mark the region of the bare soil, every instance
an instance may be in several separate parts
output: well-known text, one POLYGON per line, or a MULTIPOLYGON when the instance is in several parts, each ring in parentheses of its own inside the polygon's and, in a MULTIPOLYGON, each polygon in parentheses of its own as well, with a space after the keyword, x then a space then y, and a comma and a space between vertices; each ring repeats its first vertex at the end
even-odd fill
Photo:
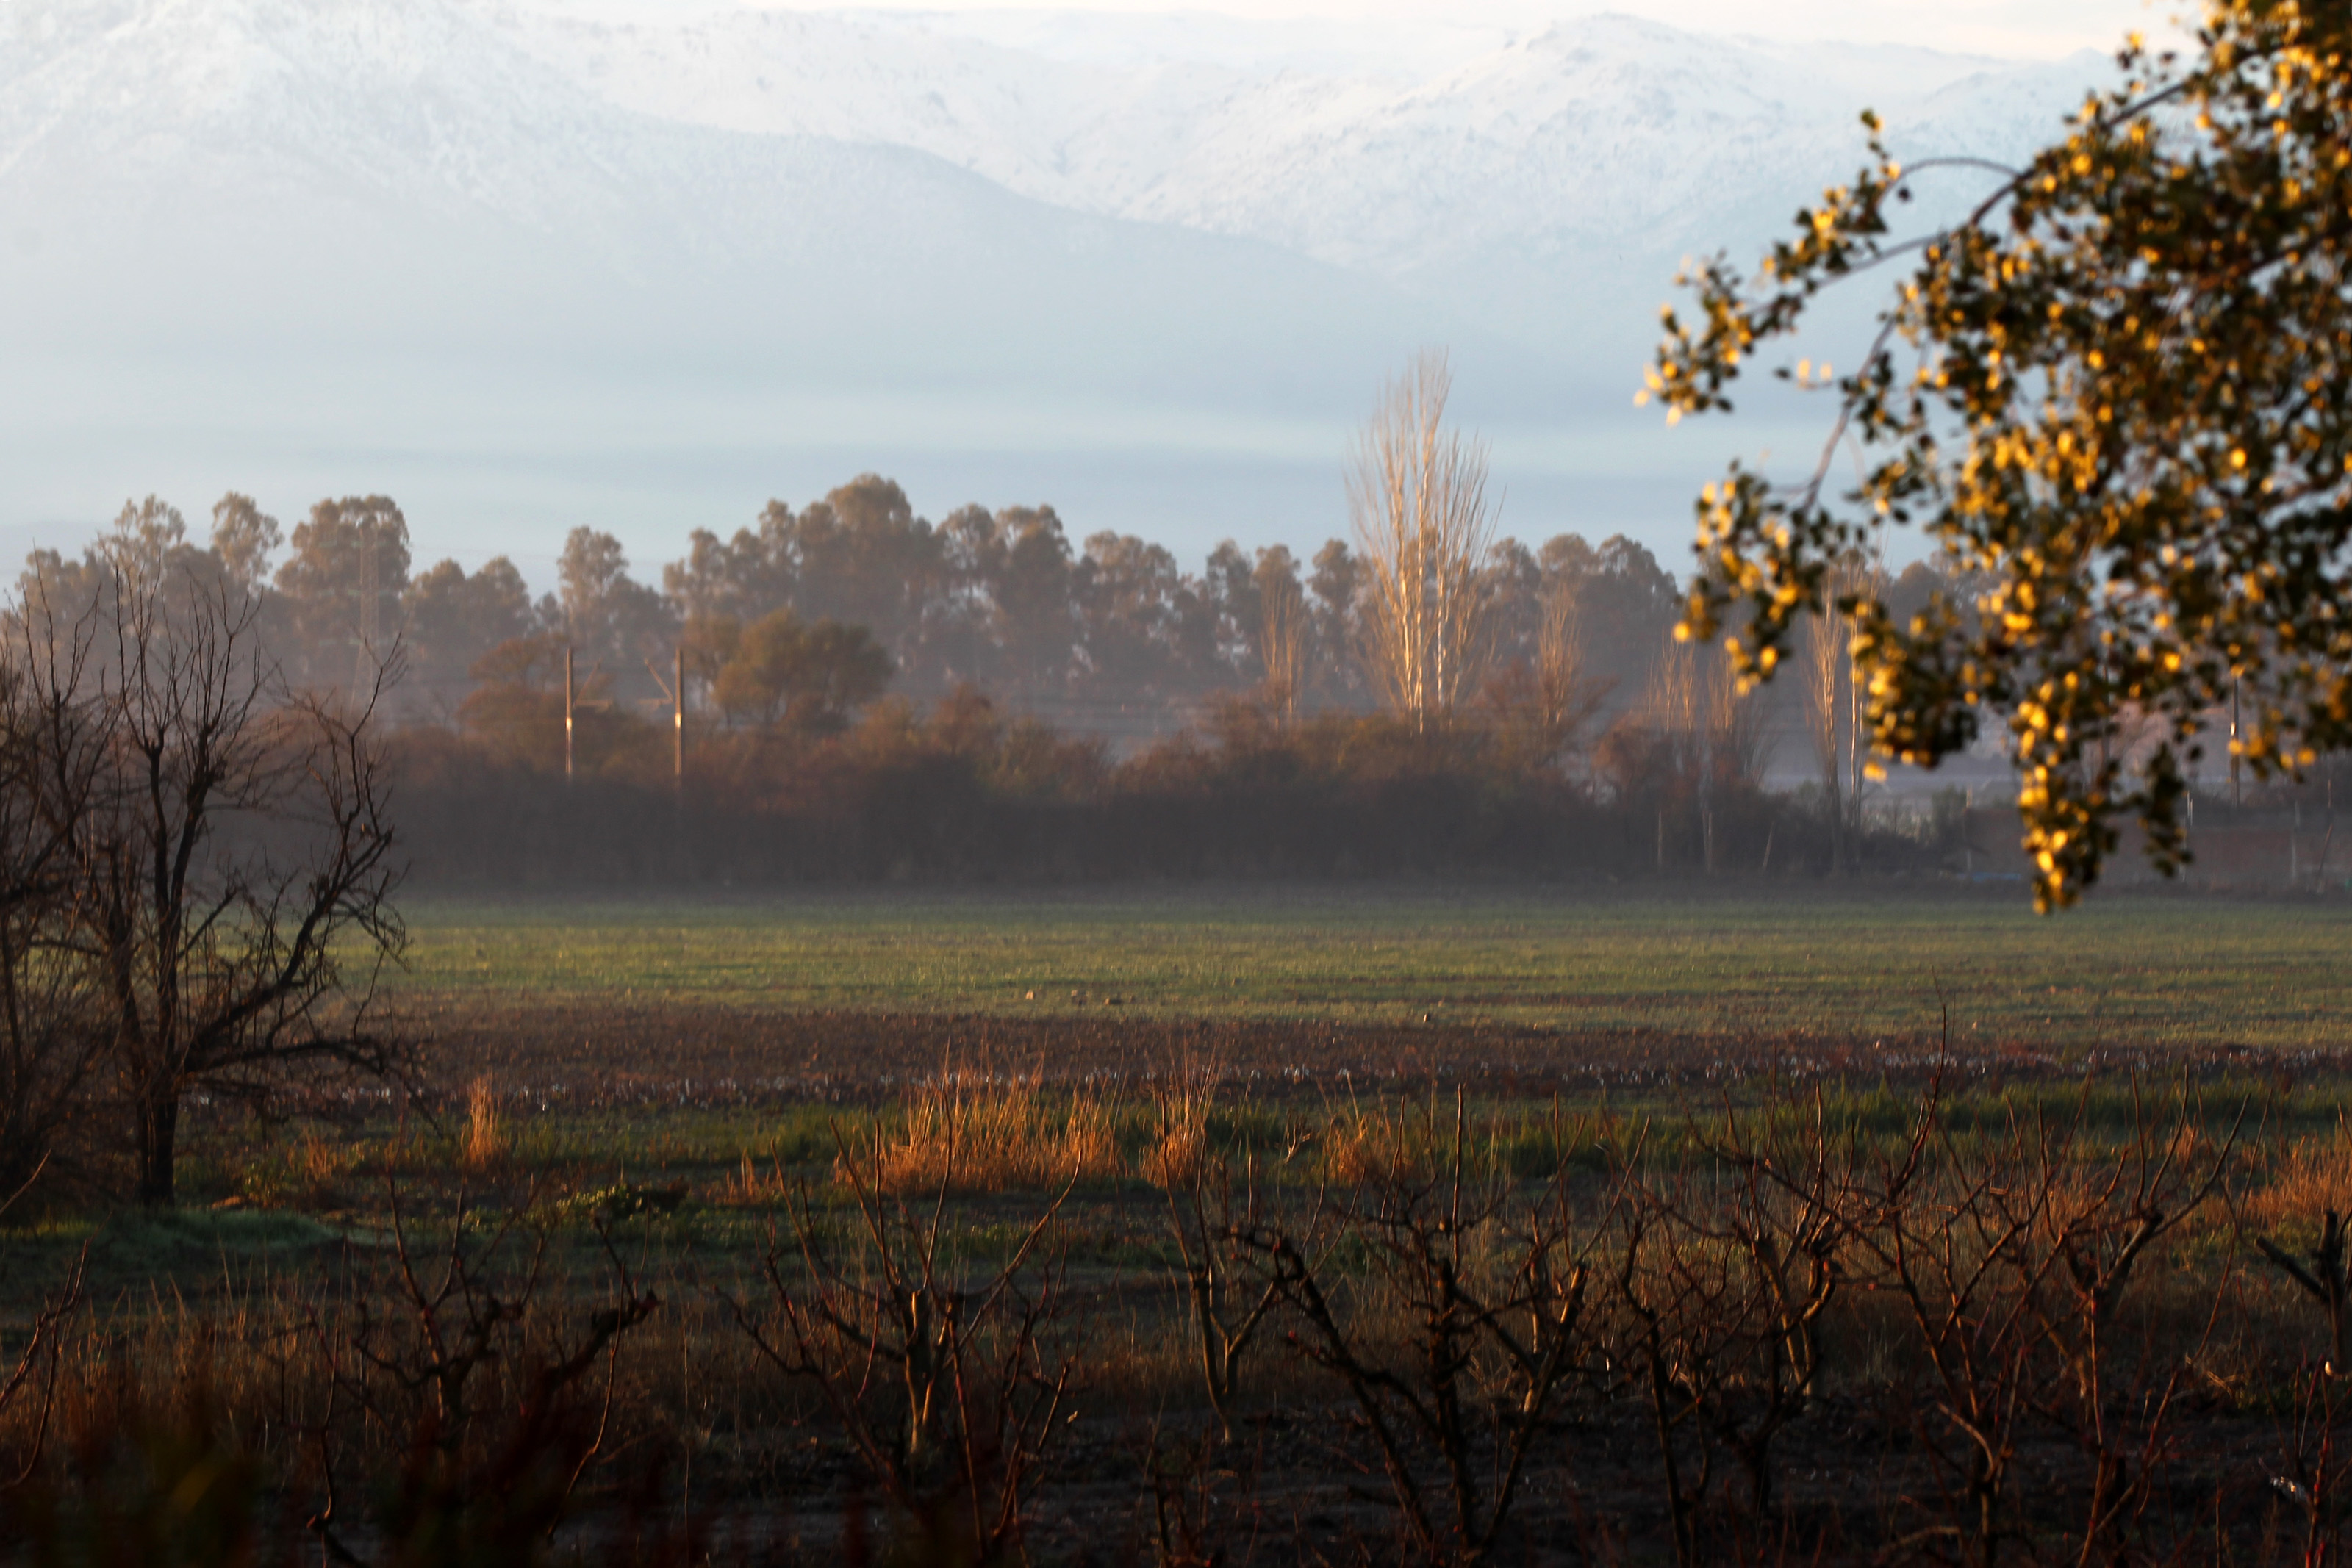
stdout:
POLYGON ((1462 1084, 1476 1091, 1525 1093, 1735 1083, 1761 1078, 1922 1079, 1941 1066, 1964 1077, 2021 1077, 2145 1067, 2204 1075, 2312 1070, 2341 1064, 2317 1055, 2236 1048, 2112 1051, 2062 1057, 2038 1046, 1975 1040, 1948 1044, 1934 1034, 1840 1038, 1811 1030, 1694 1034, 1654 1029, 1573 1030, 1433 1020, 1421 1026, 1127 1017, 1109 1000, 1089 1013, 1014 1017, 837 1009, 764 1010, 675 1001, 490 1007, 418 998, 413 1019, 429 1043, 423 1061, 428 1081, 453 1086, 487 1075, 499 1089, 551 1105, 717 1104, 875 1097, 947 1071, 1037 1073, 1050 1082, 1096 1082, 1195 1071, 1244 1084, 1462 1084))

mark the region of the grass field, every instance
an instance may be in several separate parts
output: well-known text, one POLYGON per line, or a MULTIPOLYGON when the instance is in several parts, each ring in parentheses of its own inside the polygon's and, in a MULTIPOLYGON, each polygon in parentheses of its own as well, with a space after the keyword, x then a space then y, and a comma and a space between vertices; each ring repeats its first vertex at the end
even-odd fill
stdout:
POLYGON ((0 1383, 29 1368, 0 1409, 0 1564, 89 1557, 10 1555, 10 1521, 106 1541, 226 1475, 223 1508, 255 1540, 316 1550, 292 1521, 337 1517, 389 1542, 523 1530, 532 1544, 475 1562, 974 1562, 935 1521, 981 1497, 1020 1527, 1008 1563, 1427 1562, 1403 1543, 1408 1493, 1496 1465, 1514 1409, 1537 1423, 1502 1561, 1734 1562, 1763 1539, 1819 1563, 1949 1562, 1915 1546, 1986 1529, 1955 1411, 1997 1405, 2018 1425, 1999 1531, 2036 1560, 2195 1561, 2282 1562, 2347 1522, 2335 1506, 2284 1515, 2277 1476, 2327 1500, 2352 1494, 2352 1396, 2319 1366, 2329 1326, 2256 1238, 2325 1265, 2324 1218, 2352 1203, 2351 904, 2119 896, 2042 920, 2015 887, 1933 891, 1219 888, 810 892, 766 896, 405 900, 414 948, 391 998, 423 1047, 425 1094, 191 1107, 177 1213, 60 1205, 0 1226, 0 1383), (1499 1340, 1477 1353, 1475 1434, 1383 1436, 1332 1347, 1403 1370, 1391 1415, 1417 1400, 1442 1323, 1552 1325, 1577 1375, 1523 1388, 1499 1340), (1967 1297, 1901 1308, 1897 1244, 1969 1265, 1967 1297), (1204 1303, 1227 1334, 1252 1301, 1269 1315, 1225 1394, 1203 1373, 1204 1303), (1927 1375, 1947 1309, 1991 1347, 1955 1391, 1927 1375), (2116 1452, 2146 1473, 2149 1504, 2116 1527, 2094 1484, 2116 1452), (2090 1296, 2127 1304, 2113 1354, 2081 1354, 2090 1296), (914 1415, 917 1365, 955 1367, 954 1415, 914 1415), (521 1463, 584 1479, 542 1520, 521 1463), (447 1343, 487 1348, 475 1382, 445 1394, 447 1343), (1958 1071, 1920 1050, 1949 1004, 1958 1071), (1777 1490, 1742 1468, 1769 1420, 1777 1490), (1444 1306, 1461 1278, 1502 1312, 1444 1306))
POLYGON ((1487 889, 1185 888, 1165 890, 837 892, 688 899, 410 899, 411 966, 396 986, 404 999, 446 1016, 487 1019, 551 1009, 623 1017, 678 1008, 740 1018, 808 1013, 941 1015, 1098 1025, 1115 1019, 1528 1030, 1732 1041, 1766 1036, 1848 1040, 1932 1035, 1947 1002, 1956 1041, 2070 1054, 2097 1049, 2330 1051, 2352 1040, 2352 904, 2118 896, 2058 917, 2036 917, 2017 887, 1937 895, 1776 889, 1685 895, 1487 889))

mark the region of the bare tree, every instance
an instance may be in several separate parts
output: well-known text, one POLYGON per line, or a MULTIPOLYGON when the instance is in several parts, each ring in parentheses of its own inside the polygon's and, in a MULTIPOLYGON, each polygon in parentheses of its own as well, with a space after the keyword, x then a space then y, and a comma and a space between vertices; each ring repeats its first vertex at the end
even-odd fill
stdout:
POLYGON ((1715 807, 1722 793, 1752 791, 1760 786, 1769 759, 1770 737, 1764 727, 1762 704, 1742 693, 1730 662, 1719 650, 1706 649, 1698 653, 1702 696, 1702 740, 1701 805, 1706 870, 1712 874, 1717 868, 1715 807))
POLYGON ((1547 595, 1538 638, 1536 676, 1546 725, 1558 748, 1565 749, 1598 710, 1607 695, 1608 684, 1590 677, 1580 587, 1575 581, 1562 580, 1547 595))
POLYGON ((1643 707, 1648 722, 1664 747, 1664 759, 1696 807, 1706 871, 1717 870, 1715 808, 1723 791, 1752 789, 1760 782, 1768 758, 1769 737, 1763 729, 1760 705, 1741 694, 1727 661, 1717 650, 1669 635, 1653 665, 1643 707))
POLYGON ((1486 496, 1486 444, 1444 425, 1451 382, 1444 353, 1424 350, 1383 392, 1379 406, 1355 443, 1347 476, 1348 505, 1366 571, 1365 638, 1370 669, 1392 709, 1420 732, 1444 719, 1472 688, 1484 654, 1485 604, 1476 570, 1491 543, 1495 518, 1486 496))
POLYGON ((394 1065, 394 1044, 376 1026, 375 981, 404 946, 404 931, 388 899, 396 880, 383 770, 371 723, 374 701, 399 669, 396 654, 356 708, 289 693, 257 643, 253 602, 238 591, 183 572, 151 584, 121 582, 88 610, 106 657, 73 672, 80 692, 52 679, 48 701, 81 700, 101 735, 60 946, 99 976, 103 1040, 133 1124, 137 1197, 150 1207, 173 1204, 180 1108, 193 1090, 257 1098, 304 1065, 339 1062, 383 1071, 394 1065))
POLYGON ((1261 594, 1262 651, 1268 702, 1286 726, 1295 722, 1305 670, 1307 617, 1304 594, 1294 577, 1286 574, 1271 576, 1261 594))
POLYGON ((78 894, 77 858, 84 844, 105 758, 104 727, 79 690, 94 648, 87 622, 60 637, 37 604, 10 619, 0 663, 0 1190, 16 1190, 45 1167, 56 1170, 58 1140, 80 1111, 103 1052, 95 971, 67 950, 71 907, 78 894))
POLYGON ((1854 614, 1847 608, 1858 595, 1885 596, 1883 576, 1847 561, 1832 570, 1824 592, 1826 608, 1811 620, 1801 651, 1806 727, 1821 771, 1832 840, 1832 874, 1843 874, 1849 865, 1849 832, 1853 824, 1868 759, 1864 706, 1856 679, 1853 645, 1857 630, 1854 614))

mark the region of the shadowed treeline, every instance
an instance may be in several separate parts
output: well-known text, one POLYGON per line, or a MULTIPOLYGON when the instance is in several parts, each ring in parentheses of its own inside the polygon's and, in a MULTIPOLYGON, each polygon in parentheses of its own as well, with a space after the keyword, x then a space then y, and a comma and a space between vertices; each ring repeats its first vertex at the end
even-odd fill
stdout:
MULTIPOLYGON (((581 749, 599 764, 570 783, 521 754, 439 729, 412 729, 399 737, 401 826, 420 878, 482 884, 889 879, 1052 881, 1129 877, 1462 874, 1624 877, 1829 869, 1831 832, 1818 797, 1768 794, 1753 765, 1717 736, 1627 718, 1570 758, 1515 729, 1509 716, 1422 736, 1384 716, 1331 714, 1284 727, 1259 703, 1231 699, 1202 726, 1118 761, 1100 742, 1072 737, 1031 719, 1006 720, 982 695, 965 688, 923 714, 892 701, 835 737, 793 737, 720 732, 689 746, 682 789, 667 778, 667 739, 651 727, 605 714, 581 749)), ((1946 810, 1863 834, 1859 863, 1885 870, 1930 867, 1958 841, 1959 798, 1946 810)))
MULTIPOLYGON (((1961 790, 1899 812, 1868 776, 1869 736, 1845 626, 1823 622, 1789 678, 1743 695, 1719 651, 1673 639, 1680 590, 1646 549, 1624 538, 1493 542, 1470 577, 1475 612, 1456 660, 1471 672, 1432 713, 1406 715, 1382 682, 1381 597, 1369 560, 1336 539, 1302 564, 1285 549, 1220 545, 1196 574, 1149 541, 1098 532, 1075 549, 1053 508, 960 509, 937 525, 914 514, 898 485, 869 474, 797 510, 779 501, 730 539, 698 530, 656 587, 635 580, 617 539, 578 528, 564 546, 558 591, 536 601, 509 562, 412 571, 405 517, 385 497, 320 501, 289 537, 247 497, 224 497, 206 544, 161 499, 131 504, 79 560, 36 551, 19 582, 19 604, 96 605, 164 580, 197 583, 249 616, 252 642, 305 701, 388 690, 373 713, 398 722, 399 832, 421 875, 480 883, 1436 874, 1606 877, 1948 869, 1973 874, 2003 845, 1969 841, 1961 790)), ((2285 855, 2287 883, 2326 882, 2335 858, 2330 782, 2281 803, 2321 819, 2285 855)), ((1899 618, 1947 580, 1918 564, 1874 589, 1899 618)))

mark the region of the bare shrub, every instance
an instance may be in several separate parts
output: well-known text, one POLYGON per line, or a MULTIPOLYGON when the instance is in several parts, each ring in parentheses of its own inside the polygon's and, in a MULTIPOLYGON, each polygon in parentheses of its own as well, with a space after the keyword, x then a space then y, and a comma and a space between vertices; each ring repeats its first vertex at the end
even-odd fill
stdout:
POLYGON ((2330 1140, 2298 1145, 2274 1166, 2270 1183, 2243 1205, 2247 1217, 2278 1227, 2307 1225, 2314 1210, 2320 1217, 2316 1238, 2308 1246, 2294 1247, 2270 1236, 2256 1236, 2256 1249, 2316 1309, 2326 1333, 2327 1358, 2315 1364, 2307 1359, 2294 1375, 2292 1414, 2273 1491, 2301 1518, 2301 1556, 2305 1563, 2336 1562, 2344 1552, 2347 1498, 2352 1500, 2352 1441, 2347 1441, 2346 1423, 2352 1411, 2346 1370, 2352 1367, 2352 1217, 2347 1215, 2346 1126, 2340 1120, 2330 1140))
POLYGON ((326 1553, 338 1563, 362 1563, 343 1510, 344 1466, 335 1406, 350 1407, 398 1458, 391 1494, 366 1533, 385 1543, 387 1561, 527 1562, 562 1524, 583 1475, 606 1449, 622 1343, 662 1306, 658 1295, 641 1291, 606 1234, 603 1235, 611 1278, 604 1301, 573 1323, 548 1303, 547 1236, 524 1232, 511 1217, 476 1237, 462 1197, 446 1221, 448 1236, 436 1260, 424 1260, 395 1191, 391 1194, 394 1262, 386 1299, 362 1298, 348 1335, 320 1330, 331 1380, 330 1406, 315 1430, 324 1504, 307 1521, 326 1553))
POLYGON ((2347 1333, 2352 1333, 2352 1257, 2347 1252, 2347 1221, 2342 1212, 2332 1207, 2325 1210, 2317 1244, 2301 1256, 2266 1237, 2257 1237, 2256 1245, 2264 1257, 2286 1275, 2302 1292, 2319 1306, 2327 1327, 2330 1359, 2326 1370, 2338 1374, 2352 1366, 2347 1333))
POLYGON ((1163 1134, 1152 1153, 1158 1173, 1154 1182, 1165 1190, 1171 1230, 1178 1248, 1183 1285, 1198 1344, 1202 1382, 1224 1443, 1234 1439, 1234 1412, 1244 1357, 1283 1291, 1277 1281, 1248 1277, 1244 1239, 1259 1228, 1258 1194, 1254 1160, 1245 1160, 1239 1204, 1230 1164, 1208 1147, 1206 1134, 1207 1097, 1190 1093, 1178 1103, 1174 1131, 1163 1134))
POLYGON ((2218 1141, 2206 1138, 2187 1092, 2170 1112, 2141 1102, 2135 1084, 2133 1122, 2125 1146, 2115 1155, 2083 1158, 2084 1101, 2064 1123, 2036 1125, 2032 1155, 2052 1194, 2036 1242, 2057 1260, 2053 1290, 2029 1298, 2051 1362, 2049 1381, 2037 1405, 2042 1418, 2074 1442, 2089 1472, 2080 1529, 2081 1554, 2121 1560, 2137 1548, 2140 1519, 2154 1499, 2158 1471, 2167 1459, 2179 1401, 2211 1334, 2234 1269, 2226 1269, 2200 1321, 2180 1333, 2148 1308, 2135 1309, 2140 1284, 2160 1262, 2164 1241, 2220 1193, 2234 1161, 2238 1127, 2218 1141))
MULTIPOLYGON (((1857 1211, 1869 1217, 1852 1232, 1879 1289, 1894 1293, 1927 1373, 1916 1437, 1943 1484, 1939 1498, 1907 1500, 1932 1521, 1903 1542, 1951 1541, 1967 1560, 1990 1565, 2025 1530, 2016 1515, 2018 1455, 2035 1430, 2066 1440, 2082 1458, 2076 1539, 2084 1560, 2126 1557, 2168 1450, 2178 1403, 2227 1291, 2216 1291, 2185 1333, 2170 1331, 2151 1310, 2131 1311, 2132 1288, 2159 1244, 2219 1192, 2230 1171, 2236 1139, 2206 1140, 2187 1096, 2166 1112, 2133 1099, 2133 1125, 2122 1147, 2110 1155, 2090 1135, 2088 1087, 2068 1113, 2053 1117, 2037 1105, 2009 1104, 2002 1121, 1964 1139, 1944 1125, 1934 1095, 1920 1112, 1904 1158, 1853 1192, 1857 1211)), ((2036 1488, 2048 1505, 2056 1500, 2047 1483, 2036 1488)))
POLYGON ((1507 1180, 1477 1172, 1468 1146, 1464 1105, 1457 1098, 1450 1145, 1433 1170, 1390 1163, 1338 1202, 1322 1203, 1307 1234, 1265 1220, 1236 1233, 1258 1276, 1279 1295, 1292 1323, 1287 1341, 1298 1354, 1340 1380, 1381 1458, 1405 1531, 1417 1551, 1447 1562, 1487 1562, 1500 1546, 1533 1448, 1549 1426, 1588 1339, 1588 1241, 1579 1241, 1564 1182, 1557 1176, 1530 1197, 1515 1195, 1507 1180), (1362 1256, 1365 1280, 1352 1279, 1335 1263, 1342 1241, 1362 1256), (1375 1282, 1392 1298, 1391 1312, 1365 1312, 1365 1282, 1375 1282))
POLYGON ((1859 1139, 1832 1133, 1819 1096, 1801 1105, 1771 1100, 1752 1114, 1727 1110, 1716 1129, 1691 1127, 1690 1160, 1645 1171, 1646 1129, 1612 1145, 1624 1192, 1612 1244, 1613 1293, 1621 1310, 1612 1361, 1634 1371, 1654 1433, 1677 1560, 1702 1561, 1701 1514, 1710 1505, 1717 1447, 1727 1449, 1748 1478, 1746 1508, 1769 1533, 1787 1539, 1787 1521, 1780 1520, 1773 1453, 1777 1439, 1809 1410, 1827 1357, 1822 1321, 1841 1286, 1848 1226, 1843 1207, 1859 1153, 1859 1139))
POLYGON ((1265 1502, 1258 1491, 1265 1458, 1264 1448, 1237 1454, 1213 1434, 1195 1441, 1171 1440, 1156 1427, 1145 1449, 1142 1464, 1150 1485, 1151 1537, 1156 1568, 1216 1568, 1227 1563, 1255 1561, 1261 1537, 1267 1533, 1265 1502))
POLYGON ((946 1193, 969 1185, 952 1163, 937 1172, 933 1201, 918 1210, 885 1181, 891 1148, 877 1134, 862 1150, 840 1136, 837 1173, 851 1190, 854 1212, 845 1224, 814 1207, 804 1187, 790 1209, 791 1243, 772 1239, 763 1264, 772 1311, 736 1307, 736 1320, 767 1364, 818 1395, 869 1477, 897 1506, 919 1561, 1007 1562, 1022 1552, 1031 1501, 1056 1440, 1078 1364, 1074 1349, 1048 1341, 1066 1297, 1062 1260, 1052 1240, 1067 1187, 1037 1214, 1002 1263, 973 1270, 947 1239, 946 1193))
MULTIPOLYGON (((12 1369, 0 1378, 0 1430, 10 1441, 0 1456, 13 1448, 18 1457, 13 1479, 0 1485, 22 1486, 39 1466, 48 1440, 70 1322, 82 1304, 89 1250, 85 1244, 64 1284, 47 1296, 37 1310, 12 1369), (31 1390, 38 1405, 28 1431, 19 1433, 10 1413, 31 1390)), ((37 1166, 21 1186, 0 1199, 0 1219, 4 1219, 42 1173, 37 1166)), ((0 1241, 0 1264, 6 1261, 4 1241, 0 1241)), ((0 1475, 6 1474, 6 1459, 0 1457, 0 1475)))
POLYGON ((2332 1366, 2305 1364, 2294 1373, 2281 1469, 2271 1477, 2270 1491, 2292 1511, 2300 1526, 2291 1550, 2296 1561, 2309 1564, 2335 1563, 2344 1559, 2347 1518, 2352 1518, 2352 1444, 2346 1441, 2346 1420, 2352 1412, 2352 1389, 2332 1366))
POLYGON ((1700 1561, 1699 1516, 1709 1494, 1717 1456, 1705 1416, 1726 1405, 1738 1341, 1747 1328, 1731 1252, 1689 1221, 1684 1200, 1636 1181, 1644 1139, 1639 1134, 1618 1154, 1618 1170, 1629 1200, 1617 1205, 1609 1239, 1609 1276, 1614 1305, 1605 1360, 1626 1370, 1647 1410, 1676 1562, 1685 1568, 1700 1561))

